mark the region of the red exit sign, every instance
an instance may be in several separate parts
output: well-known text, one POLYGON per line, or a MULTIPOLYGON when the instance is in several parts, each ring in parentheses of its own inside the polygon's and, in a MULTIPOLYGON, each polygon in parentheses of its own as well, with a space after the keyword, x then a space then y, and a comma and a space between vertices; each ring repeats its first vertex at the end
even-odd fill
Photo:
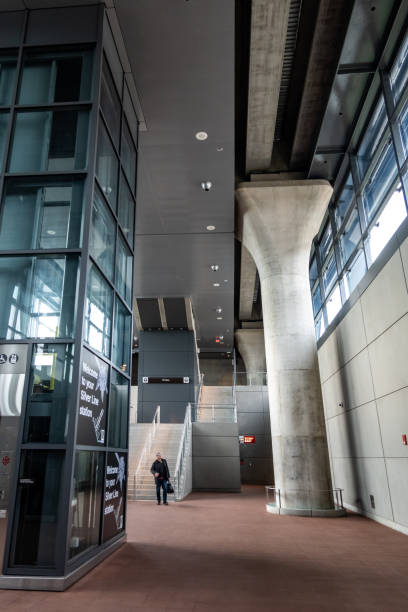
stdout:
POLYGON ((244 435, 243 438, 243 443, 246 444, 254 444, 256 443, 256 439, 254 435, 244 435))

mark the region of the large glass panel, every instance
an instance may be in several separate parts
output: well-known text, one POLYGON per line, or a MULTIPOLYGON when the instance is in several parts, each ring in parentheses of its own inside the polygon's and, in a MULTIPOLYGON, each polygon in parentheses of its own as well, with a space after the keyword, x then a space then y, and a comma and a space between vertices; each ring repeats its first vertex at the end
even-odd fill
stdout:
POLYGON ((110 346, 112 321, 113 291, 97 270, 94 265, 91 265, 89 272, 87 294, 85 328, 84 336, 88 344, 109 358, 110 355, 110 346))
POLYGON ((332 243, 332 235, 331 226, 329 220, 321 238, 319 247, 320 253, 321 261, 324 261, 331 247, 332 243))
POLYGON ((399 127, 402 141, 405 155, 406 158, 408 155, 408 102, 407 102, 400 113, 398 119, 399 127))
POLYGON ((323 313, 320 313, 315 322, 315 329, 316 339, 318 340, 323 334, 325 330, 325 325, 324 320, 323 313))
POLYGON ((76 248, 81 245, 83 181, 71 180, 41 181, 29 179, 8 181, 3 202, 3 211, 0 228, 0 249, 8 250, 19 249, 37 249, 76 248))
POLYGON ((76 51, 72 52, 47 54, 31 53, 25 57, 18 100, 20 104, 28 104, 32 105, 87 100, 91 99, 92 73, 92 51, 76 51))
POLYGON ((130 245, 133 247, 134 235, 134 227, 135 205, 134 201, 125 179, 121 172, 120 185, 118 207, 118 217, 119 223, 124 234, 130 245))
POLYGON ((104 56, 101 84, 101 98, 100 102, 104 117, 106 121, 112 137, 118 149, 119 147, 120 122, 121 106, 120 99, 117 92, 106 60, 104 56))
POLYGON ((7 106, 11 105, 13 97, 16 71, 16 56, 0 55, 0 106, 7 106))
POLYGON ((20 257, 0 257, 0 337, 10 339, 20 339, 28 337, 43 338, 73 337, 76 307, 76 296, 78 261, 76 256, 56 256, 20 257))
POLYGON ((55 567, 56 561, 56 539, 58 520, 58 512, 64 455, 62 451, 23 450, 21 456, 13 530, 10 565, 48 567, 55 567))
POLYGON ((131 303, 132 277, 132 255, 121 236, 119 234, 117 245, 116 268, 116 286, 118 291, 127 303, 131 303))
POLYGON ((9 164, 9 172, 65 171, 85 168, 87 160, 88 122, 88 111, 59 110, 57 111, 36 111, 18 112, 16 117, 9 164))
POLYGON ((7 139, 6 137, 9 119, 10 115, 9 112, 0 112, 0 171, 2 170, 5 150, 7 139))
POLYGON ((129 128, 125 119, 124 118, 122 133, 121 156, 122 165, 131 187, 132 192, 135 192, 136 176, 136 150, 129 128))
POLYGON ((129 395, 129 381, 117 372, 112 369, 111 374, 110 400, 109 407, 109 426, 108 445, 114 448, 126 448, 127 442, 128 415, 129 395))
POLYGON ((394 191, 378 218, 376 222, 370 231, 366 243, 366 248, 370 265, 374 262, 407 215, 405 203, 400 183, 394 191))
POLYGON ((90 242, 90 252, 108 278, 111 280, 113 279, 115 244, 116 224, 114 219, 99 190, 95 187, 94 199, 92 210, 92 222, 90 242))
POLYGON ((116 299, 115 306, 115 321, 113 341, 113 362, 125 372, 129 372, 130 366, 130 354, 131 316, 118 299, 116 299))
POLYGON ((53 443, 53 444, 66 442, 68 423, 68 403, 70 399, 73 369, 73 345, 57 344, 41 344, 34 347, 33 359, 31 369, 25 427, 24 432, 24 442, 53 443))
POLYGON ((364 135, 364 137, 358 151, 357 159, 361 178, 364 176, 372 160, 378 149, 378 146, 387 123, 386 110, 383 95, 381 95, 369 124, 364 135))
POLYGON ((335 211, 335 216, 337 228, 339 229, 348 210, 354 196, 354 189, 353 185, 352 176, 349 172, 345 184, 339 198, 336 204, 335 211))
POLYGON ((361 237, 361 233, 359 221, 357 208, 355 208, 348 220, 340 239, 340 247, 343 265, 345 264, 353 251, 356 247, 361 237))
POLYGON ((363 191, 363 202, 368 221, 372 218, 378 209, 385 197, 397 175, 397 163, 391 139, 384 147, 365 187, 363 191))
POLYGON ((316 257, 313 257, 310 267, 309 271, 310 287, 312 288, 318 277, 318 273, 316 257))
POLYGON ((329 325, 333 320, 336 315, 340 310, 342 306, 340 289, 338 284, 335 288, 329 297, 326 303, 326 309, 328 321, 329 325))
POLYGON ((127 452, 107 452, 106 457, 105 484, 104 495, 104 504, 103 513, 104 517, 103 530, 103 543, 118 535, 124 528, 124 523, 126 491, 127 467, 127 462, 128 456, 127 452))
POLYGON ((353 259, 345 273, 344 279, 345 279, 344 285, 346 298, 347 299, 365 274, 367 269, 366 264, 363 248, 360 248, 353 259))
POLYGON ((406 36, 404 41, 394 63, 390 74, 391 84, 395 102, 397 103, 405 87, 408 77, 408 36, 406 36))
POLYGON ((334 283, 337 278, 337 272, 335 258, 334 253, 332 253, 328 261, 325 265, 322 272, 323 282, 326 295, 330 290, 334 283))
POLYGON ((108 200, 113 210, 116 210, 116 201, 118 189, 118 160, 113 148, 105 127, 104 126, 102 121, 100 121, 99 125, 96 174, 104 194, 108 200))
POLYGON ((73 496, 71 501, 72 513, 72 522, 69 554, 71 558, 99 543, 99 535, 102 507, 102 492, 104 468, 104 453, 89 451, 78 451, 76 454, 73 481, 73 496))
POLYGON ((312 294, 312 299, 313 311, 314 317, 320 309, 322 304, 321 294, 320 287, 318 284, 312 294))

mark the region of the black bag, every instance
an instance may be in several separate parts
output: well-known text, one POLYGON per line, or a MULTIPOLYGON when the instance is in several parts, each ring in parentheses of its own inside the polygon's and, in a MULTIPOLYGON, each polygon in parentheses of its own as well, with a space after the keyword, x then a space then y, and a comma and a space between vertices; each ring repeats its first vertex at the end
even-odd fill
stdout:
POLYGON ((174 490, 173 486, 170 481, 168 481, 167 486, 167 493, 170 494, 174 494, 174 490))

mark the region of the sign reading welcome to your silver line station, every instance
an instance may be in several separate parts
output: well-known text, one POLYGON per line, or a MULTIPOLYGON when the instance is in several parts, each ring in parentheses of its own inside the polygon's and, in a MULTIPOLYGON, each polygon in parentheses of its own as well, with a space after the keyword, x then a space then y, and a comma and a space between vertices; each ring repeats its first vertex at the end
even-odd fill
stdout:
POLYGON ((77 434, 77 444, 95 446, 105 444, 106 417, 108 398, 108 365, 85 348, 84 347, 82 355, 79 408, 77 434))

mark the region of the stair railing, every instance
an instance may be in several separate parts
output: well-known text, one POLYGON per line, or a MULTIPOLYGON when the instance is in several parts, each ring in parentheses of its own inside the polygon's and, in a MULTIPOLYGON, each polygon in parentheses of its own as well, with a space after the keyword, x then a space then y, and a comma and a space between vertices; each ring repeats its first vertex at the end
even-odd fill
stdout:
POLYGON ((134 478, 135 494, 136 492, 136 486, 139 473, 146 460, 147 454, 151 452, 152 443, 156 435, 158 427, 160 423, 160 406, 158 405, 155 412, 144 446, 142 450, 138 464, 135 471, 134 478))
POLYGON ((180 501, 184 496, 183 494, 184 486, 183 469, 185 465, 186 456, 188 451, 192 420, 191 417, 191 404, 189 403, 186 408, 183 430, 180 442, 174 475, 175 489, 175 498, 180 501))

